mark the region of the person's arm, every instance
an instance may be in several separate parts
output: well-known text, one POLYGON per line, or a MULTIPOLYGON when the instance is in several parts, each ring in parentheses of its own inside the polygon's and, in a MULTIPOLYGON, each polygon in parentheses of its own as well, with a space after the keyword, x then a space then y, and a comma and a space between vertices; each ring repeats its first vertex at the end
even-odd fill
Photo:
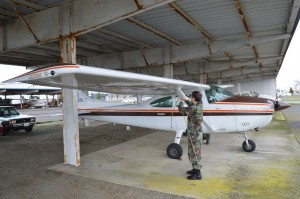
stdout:
POLYGON ((184 115, 185 114, 189 114, 190 108, 190 107, 192 104, 191 100, 183 93, 180 87, 179 87, 176 89, 178 96, 182 101, 179 104, 178 109, 180 112, 180 113, 184 115), (184 107, 182 100, 183 101, 185 101, 187 103, 188 107, 184 107))
POLYGON ((183 102, 182 100, 179 104, 178 107, 179 112, 184 115, 184 114, 189 115, 190 115, 191 108, 192 102, 189 100, 184 101, 188 104, 188 107, 184 107, 183 102))

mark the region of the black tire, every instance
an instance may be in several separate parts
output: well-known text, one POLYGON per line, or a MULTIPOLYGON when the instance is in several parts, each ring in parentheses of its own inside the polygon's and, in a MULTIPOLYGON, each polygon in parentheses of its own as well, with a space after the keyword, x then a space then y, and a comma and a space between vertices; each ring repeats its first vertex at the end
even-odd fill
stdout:
POLYGON ((183 151, 182 147, 178 144, 177 143, 174 143, 170 144, 167 148, 167 154, 169 158, 174 159, 178 159, 182 156, 183 152, 183 151))
POLYGON ((208 145, 210 141, 210 134, 203 134, 203 140, 206 140, 206 144, 208 145))
POLYGON ((3 127, 3 131, 1 135, 0 133, 0 136, 4 136, 8 134, 8 133, 12 131, 8 131, 5 127, 3 127))
POLYGON ((5 136, 6 134, 5 130, 3 128, 3 132, 1 134, 0 132, 0 136, 5 136))
POLYGON ((26 133, 27 132, 31 132, 33 128, 34 127, 27 127, 29 128, 25 128, 26 133))
POLYGON ((251 140, 248 140, 248 142, 249 146, 248 147, 246 141, 243 142, 242 146, 244 151, 247 152, 253 152, 255 150, 256 146, 255 142, 251 140))

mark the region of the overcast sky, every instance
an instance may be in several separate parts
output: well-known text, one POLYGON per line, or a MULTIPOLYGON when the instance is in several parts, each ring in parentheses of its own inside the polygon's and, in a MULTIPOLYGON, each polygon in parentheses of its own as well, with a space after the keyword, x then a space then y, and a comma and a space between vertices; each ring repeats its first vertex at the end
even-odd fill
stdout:
MULTIPOLYGON (((284 60, 280 71, 277 77, 277 88, 285 89, 290 87, 294 85, 294 81, 296 80, 300 80, 300 29, 298 28, 297 28, 284 60)), ((13 66, 1 65, 0 63, 0 83, 6 80, 27 72, 29 71, 24 68, 26 67, 13 66)))
POLYGON ((300 80, 300 30, 299 26, 298 26, 296 31, 291 42, 284 60, 278 75, 277 78, 277 88, 282 88, 282 89, 290 87, 294 85, 294 81, 296 80, 300 80))

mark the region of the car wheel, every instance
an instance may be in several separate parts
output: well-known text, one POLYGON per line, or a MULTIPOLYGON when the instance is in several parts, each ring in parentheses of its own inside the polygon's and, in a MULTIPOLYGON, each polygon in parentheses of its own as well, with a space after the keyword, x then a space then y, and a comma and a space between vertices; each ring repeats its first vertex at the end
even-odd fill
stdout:
POLYGON ((34 127, 27 127, 29 128, 25 128, 26 133, 27 132, 31 132, 33 128, 34 127))

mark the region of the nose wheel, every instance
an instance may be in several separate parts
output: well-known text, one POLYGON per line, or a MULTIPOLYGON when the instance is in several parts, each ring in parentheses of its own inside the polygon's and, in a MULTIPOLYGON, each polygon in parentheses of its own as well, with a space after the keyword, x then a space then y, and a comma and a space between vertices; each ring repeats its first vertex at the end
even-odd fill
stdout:
POLYGON ((246 152, 252 152, 256 149, 256 145, 254 141, 249 139, 248 138, 246 134, 244 133, 245 140, 242 145, 243 150, 246 152))

